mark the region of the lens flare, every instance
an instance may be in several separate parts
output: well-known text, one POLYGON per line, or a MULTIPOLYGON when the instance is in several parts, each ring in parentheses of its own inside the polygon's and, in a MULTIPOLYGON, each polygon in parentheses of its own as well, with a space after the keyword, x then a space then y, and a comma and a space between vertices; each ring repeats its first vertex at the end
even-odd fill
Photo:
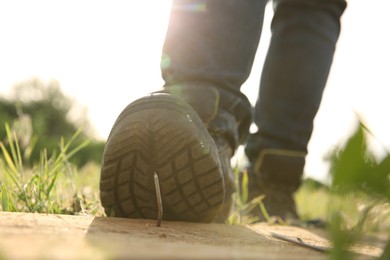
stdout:
POLYGON ((206 5, 206 3, 202 1, 201 1, 197 3, 179 4, 174 4, 172 7, 172 9, 177 10, 189 11, 194 12, 204 12, 207 10, 206 5))

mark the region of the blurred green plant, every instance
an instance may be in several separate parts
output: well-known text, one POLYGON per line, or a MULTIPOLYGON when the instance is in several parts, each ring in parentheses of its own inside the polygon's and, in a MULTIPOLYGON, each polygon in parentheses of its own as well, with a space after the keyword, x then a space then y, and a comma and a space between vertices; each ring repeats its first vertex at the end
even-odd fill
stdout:
POLYGON ((96 163, 100 163, 104 147, 104 142, 95 138, 95 132, 86 115, 85 109, 78 105, 75 101, 68 97, 61 91, 60 84, 56 81, 51 81, 46 83, 34 77, 33 79, 17 84, 13 87, 13 95, 8 98, 0 98, 0 121, 2 125, 0 128, 0 140, 7 146, 5 129, 2 127, 4 123, 8 123, 17 133, 20 145, 24 147, 32 147, 29 151, 25 149, 26 154, 25 159, 29 157, 28 163, 39 162, 40 158, 40 153, 44 148, 50 153, 55 152, 59 153, 58 140, 62 137, 68 140, 80 128, 84 129, 73 142, 74 146, 80 145, 86 139, 90 139, 89 145, 80 151, 77 157, 71 158, 72 162, 80 167, 91 161, 96 163))
POLYGON ((390 195, 390 156, 388 153, 383 159, 377 159, 368 148, 367 139, 367 134, 371 133, 363 123, 359 122, 357 129, 347 141, 343 148, 334 151, 329 158, 331 165, 332 184, 329 205, 329 233, 334 245, 331 255, 331 259, 350 259, 353 257, 347 250, 348 247, 360 240, 367 231, 372 231, 372 224, 373 220, 378 223, 389 223, 380 218, 388 217, 383 211, 379 214, 375 210, 382 207, 389 209, 390 195), (345 204, 349 202, 345 199, 350 195, 363 197, 361 193, 370 198, 365 204, 362 203, 355 222, 351 226, 351 222, 345 212, 345 204), (336 201, 335 197, 343 197, 344 201, 340 200, 336 201))
POLYGON ((335 155, 331 157, 331 171, 333 179, 333 189, 341 189, 344 191, 362 190, 370 194, 389 200, 390 198, 390 181, 389 177, 390 171, 390 156, 388 153, 382 160, 377 160, 367 147, 367 139, 366 134, 368 131, 366 127, 361 123, 360 123, 355 132, 349 139, 343 149, 337 151, 335 155))

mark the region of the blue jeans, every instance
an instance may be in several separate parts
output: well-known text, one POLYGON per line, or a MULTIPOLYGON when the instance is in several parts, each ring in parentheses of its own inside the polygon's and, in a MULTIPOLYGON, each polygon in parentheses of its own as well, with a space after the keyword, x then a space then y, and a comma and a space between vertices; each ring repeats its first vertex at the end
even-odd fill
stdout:
POLYGON ((254 120, 260 131, 247 139, 252 110, 247 99, 240 91, 241 86, 249 76, 261 34, 266 0, 200 0, 188 1, 178 0, 173 2, 172 13, 163 50, 162 74, 167 86, 177 84, 215 86, 221 91, 221 109, 232 113, 236 120, 241 142, 247 140, 246 152, 250 160, 255 160, 262 149, 272 148, 299 151, 306 154, 308 144, 313 128, 313 120, 318 110, 333 58, 335 47, 340 31, 340 18, 347 4, 344 0, 273 0, 274 14, 271 27, 272 36, 261 78, 258 100, 254 109, 254 120))

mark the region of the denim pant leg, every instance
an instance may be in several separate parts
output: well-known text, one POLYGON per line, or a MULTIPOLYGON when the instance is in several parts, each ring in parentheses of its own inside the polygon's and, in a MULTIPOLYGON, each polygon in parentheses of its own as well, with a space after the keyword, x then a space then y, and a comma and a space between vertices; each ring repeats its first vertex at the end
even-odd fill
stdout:
MULTIPOLYGON (((247 99, 240 91, 241 86, 249 76, 257 48, 262 28, 266 0, 191 0, 175 0, 173 2, 170 20, 163 49, 163 53, 161 66, 163 78, 166 86, 178 85, 193 86, 210 86, 217 87, 220 93, 219 106, 224 110, 234 115, 239 133, 239 142, 245 139, 252 117, 251 106, 247 99)), ((203 99, 198 101, 202 104, 207 101, 207 96, 203 99)))
MULTIPOLYGON (((304 156, 307 152, 307 147, 313 128, 313 120, 318 110, 331 65, 336 44, 340 31, 340 18, 346 6, 345 0, 274 0, 274 15, 271 26, 272 32, 272 37, 262 73, 258 100, 255 109, 255 122, 259 129, 258 133, 250 136, 246 150, 247 155, 251 161, 259 160, 260 153, 265 149, 297 151, 289 154, 293 156, 301 157, 295 165, 295 169, 283 169, 278 166, 276 171, 283 175, 285 171, 290 171, 293 179, 298 179, 302 172, 304 164, 304 156)), ((282 164, 276 160, 275 164, 282 164)), ((281 180, 287 176, 280 176, 281 180)))
POLYGON ((340 31, 340 17, 345 7, 345 1, 327 0, 274 0, 274 7, 275 14, 272 23, 272 37, 262 74, 259 97, 256 107, 255 121, 264 137, 283 144, 284 148, 295 149, 305 151, 312 131, 314 117, 319 107, 322 95, 332 62, 336 44, 340 31))

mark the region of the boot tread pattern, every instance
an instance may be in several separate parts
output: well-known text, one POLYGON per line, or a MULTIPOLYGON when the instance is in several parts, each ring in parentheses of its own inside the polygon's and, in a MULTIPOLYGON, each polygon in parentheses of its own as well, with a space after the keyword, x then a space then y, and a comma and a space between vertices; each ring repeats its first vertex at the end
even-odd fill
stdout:
POLYGON ((164 210, 164 219, 171 220, 205 222, 210 222, 220 210, 223 203, 224 193, 224 184, 217 149, 203 124, 192 109, 186 104, 174 97, 169 96, 155 97, 142 98, 128 106, 121 114, 114 125, 106 144, 101 172, 100 187, 101 202, 108 216, 155 219, 157 215, 157 204, 153 176, 155 171, 159 177, 160 186, 164 210))

